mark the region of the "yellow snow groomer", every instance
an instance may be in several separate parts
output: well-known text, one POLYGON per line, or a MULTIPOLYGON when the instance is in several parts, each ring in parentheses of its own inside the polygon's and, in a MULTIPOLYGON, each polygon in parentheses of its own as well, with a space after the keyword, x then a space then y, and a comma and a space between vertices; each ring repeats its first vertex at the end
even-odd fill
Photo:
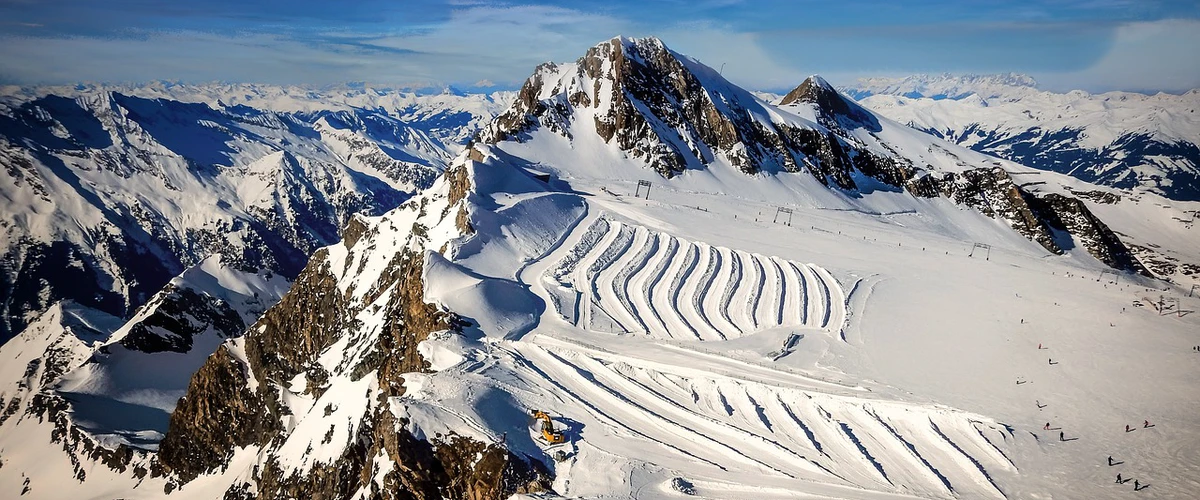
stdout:
POLYGON ((540 420, 541 424, 540 428, 542 436, 549 444, 557 444, 565 442, 565 435, 560 431, 555 430, 550 416, 541 410, 531 410, 531 414, 536 420, 540 420))

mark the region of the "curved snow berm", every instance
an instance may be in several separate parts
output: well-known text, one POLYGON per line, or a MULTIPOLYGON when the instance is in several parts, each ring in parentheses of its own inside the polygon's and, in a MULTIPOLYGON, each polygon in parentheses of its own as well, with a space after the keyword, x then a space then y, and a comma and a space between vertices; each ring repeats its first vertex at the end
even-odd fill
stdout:
POLYGON ((546 274, 567 296, 555 301, 559 314, 583 329, 643 334, 662 339, 725 340, 749 336, 764 330, 783 327, 839 330, 845 319, 845 292, 825 268, 682 239, 643 227, 597 218, 584 237, 546 274))
POLYGON ((1098 217, 1092 217, 1085 205, 1078 205, 1071 211, 1085 213, 1076 225, 1062 222, 1070 216, 1054 213, 1062 204, 1043 199, 1047 192, 1074 199, 1063 187, 1017 185, 1011 175, 1037 171, 982 155, 921 134, 880 117, 841 95, 820 77, 813 76, 785 96, 778 107, 765 103, 695 60, 669 50, 659 39, 616 38, 592 48, 574 64, 542 64, 525 84, 511 107, 480 133, 479 140, 488 143, 535 140, 532 131, 540 129, 558 134, 576 147, 597 141, 617 147, 628 158, 641 161, 667 179, 692 171, 721 168, 724 163, 745 174, 784 177, 809 174, 823 184, 852 193, 904 190, 921 197, 945 196, 1008 223, 1015 230, 1056 255, 1078 245, 1054 237, 1056 232, 1074 237, 1087 252, 1114 268, 1146 274, 1144 267, 1098 217))
POLYGON ((417 190, 428 186, 450 157, 442 143, 384 113, 361 109, 296 113, 275 112, 237 105, 193 103, 100 90, 62 95, 0 96, 0 188, 0 260, 1 342, 20 332, 25 324, 56 301, 67 299, 125 318, 174 277, 211 254, 221 253, 230 266, 269 270, 294 278, 314 249, 337 241, 340 229, 354 212, 381 213, 400 204, 417 190))

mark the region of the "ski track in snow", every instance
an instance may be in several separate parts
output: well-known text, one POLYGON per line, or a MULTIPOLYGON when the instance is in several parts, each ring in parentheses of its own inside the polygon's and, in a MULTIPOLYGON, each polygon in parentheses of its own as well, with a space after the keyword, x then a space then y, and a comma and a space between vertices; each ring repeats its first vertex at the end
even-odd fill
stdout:
POLYGON ((559 339, 536 335, 530 341, 509 344, 526 376, 547 379, 558 391, 591 415, 575 417, 602 423, 596 428, 585 425, 584 439, 593 431, 630 442, 622 446, 643 447, 647 457, 661 453, 737 473, 763 474, 783 479, 928 497, 1007 498, 992 481, 992 470, 1012 471, 1011 463, 977 430, 977 425, 999 432, 999 426, 973 420, 969 414, 902 403, 835 395, 717 375, 705 376, 684 353, 678 367, 621 353, 575 348, 559 339))
POLYGON ((840 328, 846 318, 846 294, 836 279, 823 267, 688 241, 642 227, 601 218, 590 226, 587 233, 546 276, 564 287, 584 291, 581 301, 588 305, 579 326, 598 331, 638 333, 661 339, 725 340, 742 337, 766 329, 781 327, 840 328), (597 318, 594 311, 600 311, 606 318, 597 318))

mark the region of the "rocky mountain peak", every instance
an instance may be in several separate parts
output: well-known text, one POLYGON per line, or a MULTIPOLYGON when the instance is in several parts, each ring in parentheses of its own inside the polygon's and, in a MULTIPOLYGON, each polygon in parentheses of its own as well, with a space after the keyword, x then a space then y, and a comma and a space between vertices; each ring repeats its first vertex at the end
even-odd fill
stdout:
POLYGON ((803 103, 808 103, 814 105, 822 117, 827 119, 827 125, 841 122, 845 126, 852 128, 860 126, 865 126, 877 128, 878 124, 871 114, 857 104, 841 95, 831 84, 818 75, 812 75, 794 89, 784 96, 780 102, 781 106, 803 103))
POLYGON ((616 37, 593 47, 573 64, 539 66, 522 88, 514 104, 479 135, 482 142, 493 143, 511 139, 524 140, 537 128, 549 130, 571 140, 579 134, 594 134, 667 177, 673 177, 690 168, 701 169, 720 158, 745 173, 796 168, 795 161, 785 153, 782 143, 764 137, 774 134, 764 124, 769 120, 760 100, 725 80, 717 71, 673 51, 657 38, 636 38, 616 37))
MULTIPOLYGON (((986 201, 978 202, 981 213, 1008 219, 1015 230, 1055 253, 1064 252, 1051 239, 1051 227, 1062 229, 1063 225, 1033 213, 1004 168, 984 157, 964 158, 964 151, 951 151, 926 135, 896 136, 896 129, 837 90, 816 74, 787 94, 776 108, 726 80, 716 71, 691 58, 672 51, 660 39, 615 37, 595 46, 573 64, 543 64, 530 76, 512 105, 478 135, 481 143, 492 144, 558 135, 574 147, 584 141, 599 139, 668 179, 692 170, 731 168, 749 175, 809 174, 825 186, 860 192, 878 181, 892 189, 905 190, 921 196, 946 196, 964 204, 971 200, 1011 200, 1003 208, 986 201)), ((1099 244, 1088 249, 1111 266, 1140 271, 1139 265, 1105 256, 1127 254, 1115 240, 1088 237, 1099 244)), ((1080 224, 1074 233, 1102 234, 1099 224, 1080 224)))
POLYGON ((844 102, 840 97, 837 92, 828 82, 818 75, 812 75, 806 79, 798 86, 784 96, 779 105, 787 105, 799 102, 805 102, 832 107, 844 107, 844 102))

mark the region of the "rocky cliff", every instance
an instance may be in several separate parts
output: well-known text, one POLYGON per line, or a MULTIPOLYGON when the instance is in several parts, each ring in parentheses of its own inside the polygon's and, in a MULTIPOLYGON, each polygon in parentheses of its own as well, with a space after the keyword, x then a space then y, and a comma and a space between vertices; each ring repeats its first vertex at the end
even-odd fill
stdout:
POLYGON ((515 102, 480 134, 482 142, 525 141, 533 129, 548 130, 569 139, 578 134, 593 134, 669 179, 690 169, 711 168, 718 159, 748 175, 810 174, 827 186, 852 192, 861 190, 863 182, 876 182, 923 197, 945 197, 1007 223, 1016 231, 1053 253, 1064 252, 1051 230, 1059 230, 1078 239, 1089 253, 1116 269, 1146 273, 1121 240, 1081 203, 1070 203, 1071 193, 1055 193, 1045 199, 1015 185, 1008 171, 985 158, 971 159, 930 137, 918 139, 927 145, 923 151, 897 141, 896 134, 884 130, 884 120, 840 93, 817 75, 809 78, 783 97, 777 108, 750 95, 699 62, 670 50, 657 39, 615 38, 594 47, 572 65, 542 64, 523 86, 515 102), (950 168, 930 164, 939 155, 950 168))
POLYGON ((429 185, 450 156, 443 144, 383 112, 360 109, 317 112, 281 112, 236 105, 141 97, 116 91, 96 90, 0 97, 0 169, 7 173, 0 180, 0 213, 7 214, 0 223, 0 305, 0 342, 21 331, 25 324, 55 302, 66 299, 127 318, 177 274, 215 253, 244 270, 267 269, 294 278, 314 250, 338 240, 338 232, 353 213, 379 214, 400 204, 416 191, 429 185))
POLYGON ((407 389, 405 374, 427 372, 432 368, 418 347, 432 335, 461 335, 465 319, 426 301, 425 249, 456 245, 470 182, 464 166, 447 173, 434 188, 382 218, 356 218, 347 228, 344 242, 318 251, 279 304, 267 311, 241 338, 224 344, 197 373, 170 419, 170 428, 160 447, 157 474, 170 478, 169 489, 184 488, 198 476, 223 474, 237 455, 251 449, 259 457, 251 468, 232 481, 226 495, 232 498, 347 498, 364 491, 372 498, 424 499, 441 498, 505 498, 514 493, 548 489, 549 472, 538 459, 512 453, 500 443, 452 433, 429 436, 414 435, 409 421, 398 408, 407 389), (430 237, 433 227, 448 228, 453 236, 430 237))

